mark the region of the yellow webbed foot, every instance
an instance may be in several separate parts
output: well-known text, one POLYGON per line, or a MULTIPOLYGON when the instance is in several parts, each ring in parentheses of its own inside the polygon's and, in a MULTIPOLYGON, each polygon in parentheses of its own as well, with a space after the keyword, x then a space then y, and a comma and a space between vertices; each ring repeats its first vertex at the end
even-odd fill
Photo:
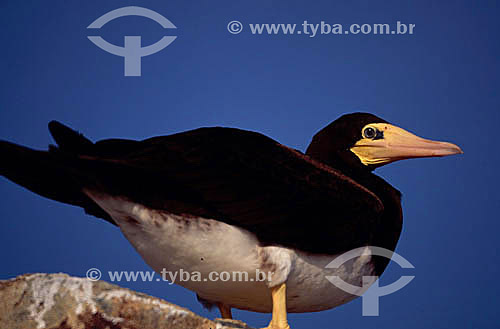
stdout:
POLYGON ((221 303, 217 303, 217 306, 220 312, 221 316, 221 318, 226 319, 232 319, 231 307, 221 303))
POLYGON ((267 327, 262 329, 291 329, 287 321, 286 300, 286 285, 287 284, 283 283, 275 287, 271 288, 272 299, 273 305, 272 315, 272 319, 270 323, 267 327))

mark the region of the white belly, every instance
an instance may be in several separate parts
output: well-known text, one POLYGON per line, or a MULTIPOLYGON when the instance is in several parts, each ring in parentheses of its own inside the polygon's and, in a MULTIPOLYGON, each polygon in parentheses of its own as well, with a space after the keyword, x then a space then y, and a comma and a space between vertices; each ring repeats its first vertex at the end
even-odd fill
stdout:
POLYGON ((329 309, 347 302, 356 297, 338 288, 325 278, 329 276, 338 276, 343 280, 353 285, 362 287, 362 276, 373 276, 373 268, 370 255, 363 256, 348 262, 336 269, 326 269, 326 265, 335 259, 336 255, 315 255, 299 252, 283 247, 261 247, 253 234, 243 229, 214 220, 196 217, 187 218, 166 212, 161 212, 148 209, 142 205, 84 191, 93 199, 116 221, 123 233, 150 267, 159 273, 167 271, 178 274, 182 271, 192 274, 197 273, 202 275, 194 275, 192 280, 180 281, 179 274, 175 283, 196 292, 201 298, 214 302, 220 302, 235 308, 261 312, 272 312, 272 305, 269 286, 287 281, 287 312, 311 312, 329 309), (268 273, 270 269, 274 271, 271 283, 255 276, 259 273, 268 273), (225 282, 218 278, 224 273, 228 273, 231 279, 225 282))

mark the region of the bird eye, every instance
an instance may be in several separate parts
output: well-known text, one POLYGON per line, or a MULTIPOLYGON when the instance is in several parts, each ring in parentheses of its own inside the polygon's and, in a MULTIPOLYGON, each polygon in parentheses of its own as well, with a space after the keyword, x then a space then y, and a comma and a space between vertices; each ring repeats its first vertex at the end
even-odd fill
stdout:
POLYGON ((371 127, 368 127, 364 129, 363 134, 364 137, 370 139, 374 139, 372 138, 376 137, 376 131, 375 129, 371 127))

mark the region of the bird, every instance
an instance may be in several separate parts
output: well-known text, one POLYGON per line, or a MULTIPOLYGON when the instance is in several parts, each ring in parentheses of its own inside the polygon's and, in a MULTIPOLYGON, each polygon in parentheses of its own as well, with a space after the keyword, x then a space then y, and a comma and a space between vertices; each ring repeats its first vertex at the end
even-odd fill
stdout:
POLYGON ((81 208, 87 213, 117 226, 149 266, 156 271, 199 273, 205 280, 193 279, 176 283, 195 292, 200 302, 207 306, 217 306, 223 318, 232 319, 232 308, 272 314, 268 329, 290 329, 286 314, 327 310, 348 302, 358 296, 342 290, 325 278, 335 274, 348 283, 359 286, 364 275, 380 276, 390 261, 367 253, 336 268, 326 268, 333 259, 353 249, 379 247, 394 251, 402 231, 403 219, 400 192, 373 172, 376 168, 403 159, 446 156, 463 153, 458 145, 421 138, 370 113, 349 113, 341 116, 315 134, 305 153, 286 146, 260 133, 228 127, 207 127, 142 140, 106 139, 93 142, 79 132, 53 120, 47 126, 55 142, 45 150, 35 150, 6 141, 0 141, 0 174, 9 180, 41 196, 81 208), (210 273, 232 273, 245 274, 245 280, 206 280, 210 273))

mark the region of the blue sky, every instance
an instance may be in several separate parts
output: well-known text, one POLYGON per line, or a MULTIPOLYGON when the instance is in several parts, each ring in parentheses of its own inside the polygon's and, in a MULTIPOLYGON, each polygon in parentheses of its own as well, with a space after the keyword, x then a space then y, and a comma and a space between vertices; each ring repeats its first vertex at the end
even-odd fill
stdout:
MULTIPOLYGON (((361 317, 361 299, 322 313, 290 315, 292 328, 450 328, 493 328, 497 326, 499 262, 498 250, 499 214, 498 182, 499 84, 499 12, 496 1, 317 1, 309 4, 303 1, 85 1, 1 1, 0 59, 0 138, 40 149, 52 142, 45 125, 54 118, 80 130, 93 140, 112 137, 141 139, 206 126, 232 126, 261 132, 287 145, 304 151, 314 133, 342 114, 365 110, 424 137, 451 141, 461 146, 465 155, 439 159, 408 160, 381 168, 376 172, 403 193, 404 227, 397 251, 416 267, 409 271, 392 263, 381 279, 381 285, 392 283, 402 275, 416 275, 412 283, 399 292, 381 298, 380 317, 361 317), (104 13, 126 5, 142 6, 159 12, 178 27, 166 32, 178 38, 163 51, 142 59, 142 77, 123 77, 123 59, 100 50, 87 39, 89 24, 104 13), (264 35, 251 35, 248 23, 301 23, 305 20, 312 23, 368 24, 401 22, 415 25, 414 35, 264 35), (229 34, 227 23, 237 19, 245 25, 241 34, 229 34)), ((83 210, 46 200, 2 178, 0 182, 0 246, 3 252, 0 280, 31 272, 63 272, 82 277, 92 266, 105 271, 149 269, 115 226, 85 215, 83 210)), ((107 24, 97 33, 111 43, 122 45, 124 35, 140 35, 144 46, 158 41, 166 33, 157 23, 142 17, 123 17, 107 24)), ((192 292, 160 282, 120 282, 123 286, 164 298, 210 318, 219 315, 202 309, 192 292)), ((257 326, 266 326, 270 316, 236 310, 235 317, 257 326)))

